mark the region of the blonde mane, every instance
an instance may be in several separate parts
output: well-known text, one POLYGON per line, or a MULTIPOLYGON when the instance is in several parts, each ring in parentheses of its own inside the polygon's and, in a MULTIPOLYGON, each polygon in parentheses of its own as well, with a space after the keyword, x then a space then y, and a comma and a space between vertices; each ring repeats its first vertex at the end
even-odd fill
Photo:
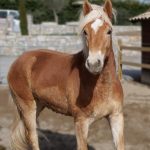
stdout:
MULTIPOLYGON (((106 22, 112 27, 112 24, 110 19, 104 10, 102 6, 98 6, 98 5, 93 4, 91 5, 92 9, 92 10, 89 14, 85 16, 81 15, 80 23, 79 28, 79 32, 81 33, 86 24, 87 24, 92 21, 95 21, 93 20, 100 18, 100 16, 102 20, 106 22)), ((113 9, 113 13, 115 19, 116 17, 115 12, 113 9)))

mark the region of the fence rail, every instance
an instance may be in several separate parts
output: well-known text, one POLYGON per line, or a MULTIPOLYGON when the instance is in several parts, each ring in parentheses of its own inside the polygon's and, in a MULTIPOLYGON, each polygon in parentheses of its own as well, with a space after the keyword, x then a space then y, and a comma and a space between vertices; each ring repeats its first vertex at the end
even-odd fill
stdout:
POLYGON ((134 47, 122 45, 121 44, 120 49, 123 50, 133 51, 144 52, 150 52, 150 47, 134 47))
POLYGON ((134 51, 143 52, 150 53, 150 47, 138 47, 126 46, 121 43, 123 42, 119 40, 118 43, 120 48, 119 63, 120 64, 118 70, 119 68, 119 76, 121 80, 122 76, 122 65, 126 65, 130 66, 143 68, 146 69, 150 69, 150 64, 137 63, 133 62, 125 61, 122 60, 123 50, 128 51, 134 51))
POLYGON ((142 64, 131 62, 126 61, 122 61, 122 64, 131 66, 140 67, 146 69, 150 69, 150 65, 148 64, 142 64))

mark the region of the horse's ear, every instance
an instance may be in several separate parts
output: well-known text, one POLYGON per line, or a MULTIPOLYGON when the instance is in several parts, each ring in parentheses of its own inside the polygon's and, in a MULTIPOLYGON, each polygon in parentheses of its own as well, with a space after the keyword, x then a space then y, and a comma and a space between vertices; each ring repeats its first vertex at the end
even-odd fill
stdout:
POLYGON ((83 13, 85 17, 89 12, 90 14, 90 12, 92 9, 91 4, 87 1, 89 0, 84 0, 83 7, 83 13))
POLYGON ((110 19, 112 20, 113 15, 112 10, 112 4, 111 0, 106 0, 104 6, 104 10, 107 14, 110 19))

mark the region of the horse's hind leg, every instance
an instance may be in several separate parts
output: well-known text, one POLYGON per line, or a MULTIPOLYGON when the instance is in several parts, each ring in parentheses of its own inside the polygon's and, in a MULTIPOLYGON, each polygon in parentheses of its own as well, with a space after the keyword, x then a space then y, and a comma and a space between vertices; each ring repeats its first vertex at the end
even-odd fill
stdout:
POLYGON ((38 137, 36 127, 37 129, 36 120, 36 106, 34 102, 32 106, 32 107, 28 109, 22 114, 23 118, 23 120, 25 127, 25 134, 27 139, 28 145, 29 143, 29 148, 32 150, 39 150, 38 137))
MULTIPOLYGON (((15 100, 18 110, 20 114, 20 118, 23 123, 24 128, 25 140, 24 138, 25 142, 26 140, 27 146, 26 150, 39 150, 38 136, 37 134, 36 127, 37 129, 36 121, 36 117, 37 113, 36 115, 37 108, 36 103, 34 99, 31 99, 27 101, 21 98, 16 95, 15 96, 15 100)), ((13 149, 18 150, 23 150, 23 146, 21 149, 15 148, 13 149)), ((17 128, 16 129, 17 131, 17 128)))

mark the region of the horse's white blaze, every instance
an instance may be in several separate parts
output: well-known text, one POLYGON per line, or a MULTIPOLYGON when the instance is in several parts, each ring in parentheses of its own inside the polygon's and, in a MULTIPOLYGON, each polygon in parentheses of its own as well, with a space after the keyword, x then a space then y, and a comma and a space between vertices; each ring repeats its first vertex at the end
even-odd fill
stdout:
POLYGON ((96 33, 100 27, 104 24, 104 21, 100 19, 96 19, 91 25, 91 27, 95 32, 96 33))
POLYGON ((100 60, 101 64, 102 67, 104 63, 104 55, 101 51, 95 52, 90 52, 89 50, 89 53, 88 60, 90 64, 94 64, 94 63, 98 61, 96 60, 100 60))

